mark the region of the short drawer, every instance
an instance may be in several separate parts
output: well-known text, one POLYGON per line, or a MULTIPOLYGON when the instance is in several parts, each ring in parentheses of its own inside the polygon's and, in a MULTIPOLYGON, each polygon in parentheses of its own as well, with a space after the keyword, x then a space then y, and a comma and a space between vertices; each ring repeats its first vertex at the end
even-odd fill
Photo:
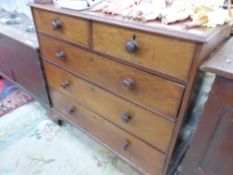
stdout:
POLYGON ((36 25, 38 32, 46 33, 46 34, 75 43, 75 44, 88 45, 89 37, 89 22, 83 19, 77 18, 71 16, 67 16, 62 14, 54 13, 36 9, 33 9, 34 18, 36 23, 36 25))
POLYGON ((41 50, 43 58, 58 65, 63 68, 91 81, 96 84, 116 94, 150 110, 172 118, 173 120, 177 115, 178 111, 183 94, 184 86, 172 82, 139 70, 132 67, 121 64, 104 58, 83 50, 71 45, 63 43, 43 35, 39 35, 39 39, 41 44, 41 50))
MULTIPOLYGON (((75 100, 103 117, 108 120, 146 142, 156 148, 164 152, 167 152, 173 129, 174 123, 155 114, 123 99, 108 92, 91 84, 79 78, 73 76, 49 64, 45 64, 45 68, 48 81, 50 86, 55 88, 59 90, 70 98, 75 100)), ((54 102, 56 103, 56 99, 54 102)))
POLYGON ((179 40, 174 38, 170 38, 163 36, 155 35, 125 28, 94 22, 93 25, 93 48, 96 50, 127 61, 143 67, 175 77, 181 80, 186 81, 189 73, 195 48, 195 44, 187 41, 179 40), (127 48, 128 51, 126 51, 126 46, 127 48))
POLYGON ((162 172, 166 156, 166 155, 154 149, 145 143, 112 124, 101 117, 95 113, 91 112, 86 108, 79 104, 73 101, 67 96, 64 95, 60 92, 58 90, 52 89, 52 98, 54 102, 55 108, 56 109, 61 112, 65 115, 68 121, 70 121, 86 131, 92 136, 93 136, 98 140, 111 149, 138 169, 138 166, 148 173, 152 175, 157 175, 162 174, 162 172), (72 104, 73 109, 68 108, 72 104))

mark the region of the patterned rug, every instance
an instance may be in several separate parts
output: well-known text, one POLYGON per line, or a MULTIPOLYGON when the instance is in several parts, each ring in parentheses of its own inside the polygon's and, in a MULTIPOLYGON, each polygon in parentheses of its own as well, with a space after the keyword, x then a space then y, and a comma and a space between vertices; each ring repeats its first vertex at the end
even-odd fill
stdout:
POLYGON ((9 81, 8 81, 4 79, 0 79, 0 116, 1 116, 23 105, 28 103, 28 102, 32 101, 32 97, 27 94, 20 89, 15 85, 9 81))
POLYGON ((45 109, 37 102, 32 102, 17 109, 7 114, 7 117, 0 117, 0 175, 141 175, 133 169, 109 150, 102 146, 77 128, 67 124, 61 127, 57 125, 48 119, 48 115, 45 109))

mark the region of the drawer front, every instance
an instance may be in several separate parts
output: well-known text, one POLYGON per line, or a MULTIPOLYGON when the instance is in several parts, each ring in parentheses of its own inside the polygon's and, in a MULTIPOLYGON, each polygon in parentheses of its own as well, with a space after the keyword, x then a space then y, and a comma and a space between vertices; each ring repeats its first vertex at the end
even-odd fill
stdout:
POLYGON ((195 47, 195 44, 193 43, 171 38, 140 32, 141 31, 132 30, 115 26, 107 25, 94 22, 93 25, 93 46, 95 50, 111 55, 135 64, 141 66, 175 77, 184 81, 186 81, 188 76, 191 65, 195 47), (137 49, 135 49, 135 42, 131 42, 137 40, 137 49), (129 51, 125 49, 126 45, 129 51))
POLYGON ((43 35, 39 35, 39 39, 41 44, 42 57, 56 64, 65 69, 75 73, 82 77, 99 85, 118 95, 144 107, 148 109, 166 116, 174 118, 176 117, 180 104, 182 98, 184 87, 175 83, 171 82, 136 69, 110 60, 96 55, 62 42, 52 39, 43 35))
POLYGON ((38 31, 41 32, 54 36, 74 43, 84 45, 88 45, 89 37, 89 22, 83 19, 76 18, 56 13, 53 13, 41 10, 35 9, 33 9, 34 19, 35 17, 36 26, 38 31))
POLYGON ((131 135, 105 120, 101 117, 94 113, 88 110, 84 107, 77 103, 73 101, 68 97, 64 95, 60 92, 54 89, 52 91, 52 98, 54 102, 55 108, 56 109, 66 115, 67 119, 76 123, 80 127, 86 131, 91 135, 97 138, 98 140, 106 145, 114 151, 122 156, 122 158, 129 160, 131 164, 138 168, 139 167, 151 174, 156 175, 162 174, 162 170, 164 165, 165 159, 165 155, 159 152, 138 139, 131 135), (69 109, 69 104, 73 106, 73 112, 67 112, 67 106, 69 109))
POLYGON ((83 80, 66 73, 51 65, 45 63, 45 68, 49 84, 49 85, 58 89, 66 95, 82 104, 91 110, 95 112, 127 131, 143 140, 153 146, 164 152, 167 152, 173 129, 174 123, 168 120, 156 115, 114 95, 83 80), (63 84, 69 84, 66 86, 63 84))

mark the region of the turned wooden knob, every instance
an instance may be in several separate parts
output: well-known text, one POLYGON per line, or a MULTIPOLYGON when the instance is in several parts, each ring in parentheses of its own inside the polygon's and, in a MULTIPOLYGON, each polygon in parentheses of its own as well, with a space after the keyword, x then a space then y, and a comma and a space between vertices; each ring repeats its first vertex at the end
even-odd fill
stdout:
POLYGON ((57 18, 58 19, 54 19, 52 22, 52 26, 54 30, 57 30, 62 28, 62 24, 60 20, 57 18))
POLYGON ((124 150, 128 150, 128 149, 130 145, 129 141, 125 140, 122 145, 124 150))
POLYGON ((65 59, 65 53, 62 51, 60 51, 56 53, 56 57, 61 60, 64 61, 65 59))
POLYGON ((72 114, 75 112, 75 108, 76 107, 73 106, 69 107, 66 109, 67 113, 72 114))
POLYGON ((124 80, 123 79, 122 83, 126 88, 131 89, 135 86, 135 84, 134 80, 133 80, 129 78, 124 80))
POLYGON ((68 80, 65 80, 60 83, 62 84, 60 84, 63 89, 65 89, 70 86, 70 84, 68 80))
POLYGON ((125 50, 129 53, 135 53, 138 49, 138 42, 135 40, 131 40, 127 42, 125 46, 125 50))
POLYGON ((127 112, 123 114, 122 119, 125 123, 128 123, 132 118, 132 116, 127 112))

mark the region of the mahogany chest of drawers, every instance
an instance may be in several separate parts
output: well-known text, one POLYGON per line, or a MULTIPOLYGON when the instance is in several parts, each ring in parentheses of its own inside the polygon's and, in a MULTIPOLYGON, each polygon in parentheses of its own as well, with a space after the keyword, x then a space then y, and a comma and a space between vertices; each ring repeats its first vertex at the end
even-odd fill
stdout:
POLYGON ((187 110, 195 80, 198 66, 211 51, 229 35, 230 27, 225 26, 216 30, 200 35, 181 33, 170 30, 164 31, 152 26, 147 26, 143 24, 133 24, 112 19, 113 18, 92 15, 87 12, 78 12, 56 8, 52 5, 45 5, 31 4, 33 14, 37 30, 44 65, 54 110, 62 114, 61 120, 65 120, 74 123, 102 143, 140 171, 147 174, 156 175, 165 174, 183 121, 187 110))

